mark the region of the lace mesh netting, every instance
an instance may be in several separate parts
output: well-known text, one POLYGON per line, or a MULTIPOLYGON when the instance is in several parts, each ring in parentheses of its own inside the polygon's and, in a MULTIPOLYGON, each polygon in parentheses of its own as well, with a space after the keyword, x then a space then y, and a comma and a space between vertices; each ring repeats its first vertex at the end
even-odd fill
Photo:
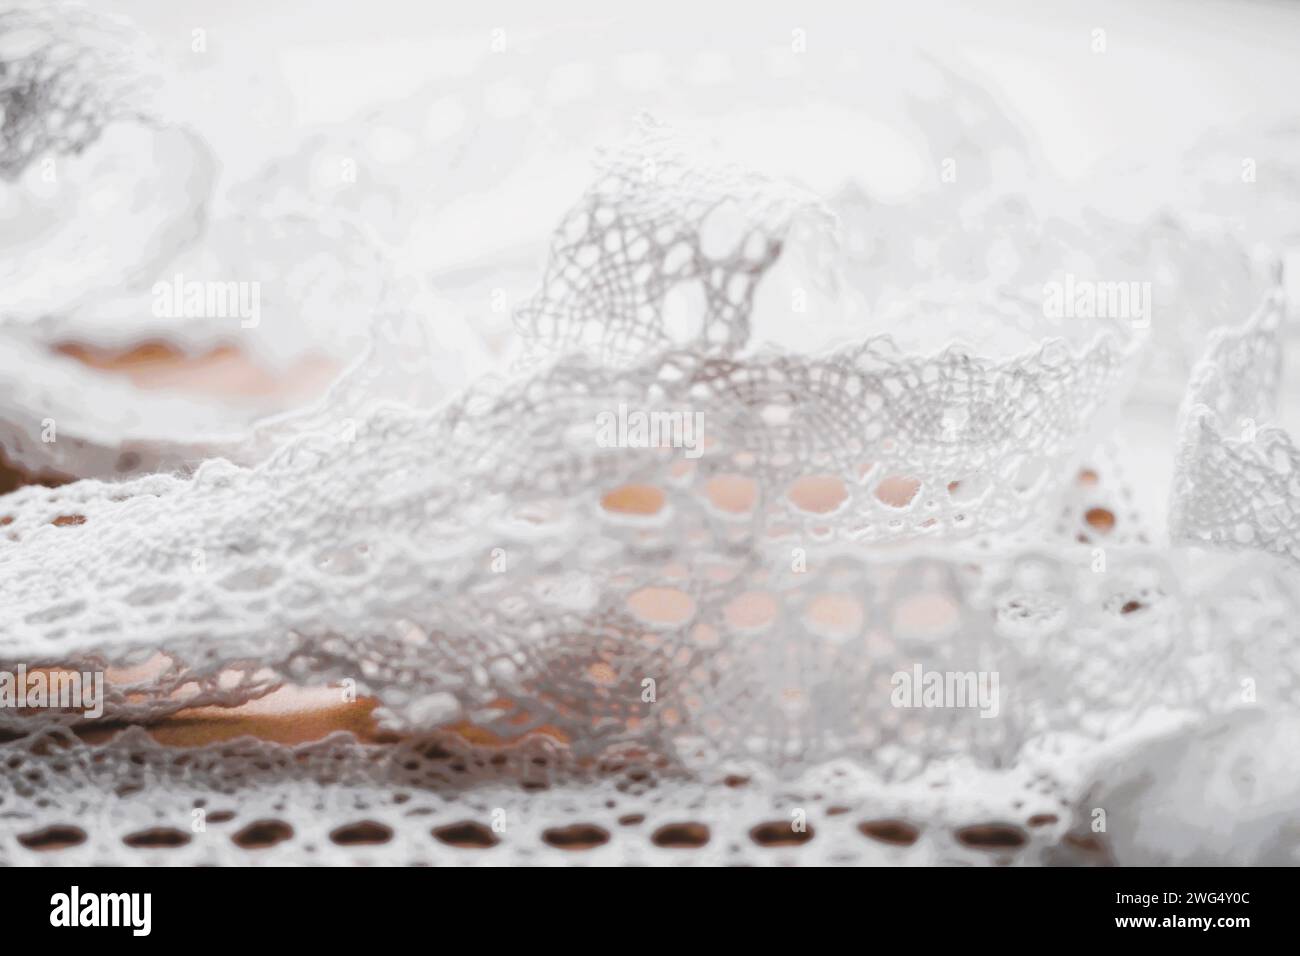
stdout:
MULTIPOLYGON (((526 350, 516 368, 443 401, 421 384, 422 356, 383 334, 319 405, 232 436, 192 473, 22 490, 0 501, 0 664, 109 670, 103 729, 64 714, 1 711, 0 861, 553 862, 560 860, 762 862, 1106 861, 1139 852, 1144 840, 1102 841, 1088 827, 1098 806, 1134 827, 1151 813, 1141 757, 1176 750, 1180 731, 1249 733, 1240 680, 1270 712, 1296 707, 1295 576, 1258 553, 1197 558, 1159 548, 1128 506, 1122 468, 1097 443, 1114 428, 1140 359, 1142 339, 1121 323, 990 355, 962 345, 925 352, 867 333, 829 348, 781 349, 755 336, 759 294, 799 244, 832 234, 837 223, 813 197, 734 167, 708 164, 653 124, 605 158, 596 183, 558 227, 538 294, 516 315, 526 350), (283 684, 346 685, 375 706, 376 731, 295 745, 248 738, 196 747, 171 747, 148 730, 159 718, 197 707, 255 701, 283 684), (920 662, 926 670, 997 672, 1003 690, 997 720, 970 709, 894 707, 890 679, 920 662), (602 441, 600 417, 627 411, 700 416, 700 450, 602 441)), ((1172 533, 1210 526, 1199 493, 1230 473, 1271 505, 1251 512, 1252 546, 1277 551, 1296 536, 1275 477, 1284 466, 1206 430, 1182 436, 1172 533)), ((1277 381, 1265 319, 1217 339, 1191 387, 1189 421, 1206 428, 1261 409, 1277 381), (1274 368, 1240 395, 1241 369, 1274 368)), ((1010 323, 1017 344, 1042 307, 1011 282, 964 306, 981 327, 1010 323)), ((1296 776, 1285 762, 1261 767, 1284 794, 1296 776)), ((1270 790, 1248 805, 1267 814, 1277 796, 1270 790)), ((1232 766, 1205 769, 1238 786, 1232 766)))
POLYGON ((1227 548, 1261 550, 1300 562, 1300 453, 1288 433, 1276 424, 1276 410, 1283 360, 1283 303, 1280 295, 1272 297, 1242 328, 1217 331, 1204 359, 1194 368, 1181 416, 1178 454, 1171 508, 1171 533, 1176 541, 1227 548))

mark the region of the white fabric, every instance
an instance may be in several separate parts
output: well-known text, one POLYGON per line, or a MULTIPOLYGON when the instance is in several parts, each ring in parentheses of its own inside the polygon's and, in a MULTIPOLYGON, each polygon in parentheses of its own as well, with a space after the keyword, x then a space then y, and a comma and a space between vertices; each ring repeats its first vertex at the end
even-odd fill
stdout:
MULTIPOLYGON (((1185 735, 1294 712, 1300 668, 1293 634, 1298 570, 1259 551, 1296 557, 1295 446, 1265 425, 1245 444, 1230 436, 1242 415, 1264 422, 1278 383, 1280 297, 1271 290, 1244 331, 1216 333, 1192 380, 1178 448, 1170 530, 1174 540, 1247 548, 1237 556, 1172 549, 1134 513, 1122 468, 1134 384, 1169 325, 1150 338, 1128 321, 1046 322, 1025 262, 969 297, 935 282, 910 304, 895 290, 865 288, 863 262, 839 261, 858 289, 812 301, 827 312, 830 347, 776 345, 755 330, 817 319, 762 297, 767 279, 816 286, 802 268, 842 238, 847 219, 805 192, 709 159, 653 123, 604 157, 594 184, 558 226, 538 293, 519 313, 519 363, 444 400, 426 378, 436 347, 383 333, 318 405, 207 441, 204 427, 146 468, 202 457, 194 472, 23 489, 0 500, 0 662, 122 669, 166 654, 163 674, 111 682, 106 722, 144 723, 192 706, 252 701, 285 682, 315 686, 353 680, 400 743, 360 743, 345 735, 297 748, 249 741, 185 749, 162 747, 135 726, 105 745, 80 740, 62 715, 0 714, 9 734, 0 781, 0 861, 169 862, 648 862, 1085 861, 1194 855, 1214 841, 1168 841, 1134 821, 1153 794, 1116 767, 1175 768, 1185 735), (998 674, 1002 690, 996 720, 969 709, 910 710, 893 705, 892 677, 914 668, 998 674), (601 444, 600 418, 624 410, 702 416, 701 451, 601 444), (913 346, 957 314, 970 314, 970 345, 913 346), (468 821, 487 850, 450 846, 431 831, 468 821), (605 496, 631 485, 658 507, 620 514, 605 496), (524 743, 517 749, 470 748, 459 724, 524 743), (1113 838, 1090 829, 1097 807, 1124 818, 1113 838), (168 848, 134 846, 134 834, 161 827, 168 848), (46 849, 62 830, 82 834, 74 850, 46 849), (193 809, 235 817, 193 830, 193 809)), ((1175 276, 1164 284, 1173 309, 1183 288, 1202 306, 1171 373, 1211 327, 1254 310, 1246 254, 1232 250, 1242 280, 1210 308, 1175 276)), ((1292 820, 1277 808, 1300 789, 1285 763, 1262 801, 1252 859, 1279 858, 1266 837, 1292 820)), ((68 381, 24 386, 17 351, 5 359, 6 411, 55 401, 68 381)), ((1179 231, 1154 228, 1133 244, 1144 267, 1177 253, 1179 231)), ((1028 212, 1000 202, 1007 242, 1034 234, 1028 212)), ((106 416, 96 455, 121 446, 135 424, 106 416)), ((1067 228, 1038 251, 1115 238, 1067 228)), ((906 251, 877 264, 881 275, 906 275, 906 251)), ((987 240, 952 234, 940 244, 945 255, 987 240)))

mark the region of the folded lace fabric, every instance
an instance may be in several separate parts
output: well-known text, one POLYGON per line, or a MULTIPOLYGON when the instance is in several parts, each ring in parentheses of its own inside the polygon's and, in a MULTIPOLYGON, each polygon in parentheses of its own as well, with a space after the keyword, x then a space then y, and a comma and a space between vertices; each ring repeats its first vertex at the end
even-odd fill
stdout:
MULTIPOLYGON (((332 375, 356 360, 389 298, 400 292, 408 308, 421 308, 417 278, 393 275, 384 246, 353 216, 328 214, 280 193, 250 197, 230 211, 216 212, 217 162, 205 140, 160 103, 161 71, 156 53, 131 25, 73 2, 7 6, 0 18, 0 55, 5 63, 0 99, 4 107, 5 210, 12 227, 0 245, 0 437, 6 465, 56 482, 85 477, 112 479, 184 470, 212 457, 242 461, 256 421, 303 401, 323 367, 332 375), (192 361, 232 353, 251 367, 288 378, 305 367, 304 383, 256 395, 223 396, 139 387, 121 371, 107 372, 78 356, 116 356, 156 347, 192 361)), ((440 345, 469 352, 473 343, 450 321, 438 326, 440 345)))
MULTIPOLYGON (((251 701, 283 684, 355 683, 390 736, 378 744, 341 735, 301 748, 249 741, 176 751, 134 727, 104 743, 60 712, 0 714, 12 742, 0 788, 4 859, 33 860, 47 844, 74 843, 85 861, 227 862, 273 844, 280 861, 561 861, 578 848, 614 862, 664 861, 684 846, 716 861, 1098 860, 1134 849, 1090 837, 1091 795, 1133 776, 1098 777, 1113 758, 1135 760, 1200 727, 1241 720, 1243 676, 1270 715, 1293 708, 1300 665, 1286 633, 1296 580, 1245 555, 1218 579, 1198 580, 1182 558, 1113 526, 1121 484, 1095 447, 1117 423, 1147 342, 1126 316, 1037 336, 1045 318, 1022 273, 962 305, 993 342, 1006 322, 1011 349, 916 349, 862 326, 852 342, 784 349, 762 340, 764 293, 782 268, 802 293, 817 283, 798 272, 797 246, 834 230, 834 218, 810 195, 730 166, 710 166, 669 132, 651 125, 605 158, 596 183, 558 227, 538 295, 517 315, 525 348, 518 366, 443 401, 419 379, 428 366, 382 334, 321 403, 233 435, 188 477, 167 474, 24 490, 0 500, 0 664, 108 669, 108 721, 146 724, 186 708, 251 701), (898 706, 898 676, 918 670, 998 680, 983 708, 898 706)), ((1214 340, 1215 369, 1195 377, 1175 490, 1174 534, 1199 534, 1209 516, 1202 475, 1257 474, 1256 447, 1225 471, 1222 424, 1258 404, 1277 376, 1254 378, 1259 394, 1237 394, 1243 370, 1269 366, 1266 320, 1214 340)), ((1268 496, 1248 543, 1287 547, 1287 512, 1268 496)), ((1242 486, 1280 491, 1273 477, 1242 486)), ((917 322, 951 317, 915 308, 917 322)))
MULTIPOLYGON (((732 578, 789 562, 791 547, 963 536, 1013 527, 1055 494, 1099 416, 1113 402, 1132 348, 1101 334, 1079 354, 1060 342, 1005 360, 983 360, 955 348, 930 357, 901 354, 883 337, 824 355, 803 356, 748 350, 749 287, 772 261, 789 219, 768 218, 766 183, 745 181, 763 203, 748 202, 742 189, 683 203, 673 141, 652 129, 636 150, 618 155, 575 213, 599 232, 594 236, 562 227, 542 291, 522 321, 533 345, 556 354, 507 381, 491 381, 430 412, 389 406, 337 417, 330 432, 306 429, 262 465, 244 469, 214 460, 188 480, 158 476, 110 486, 87 482, 52 491, 31 489, 12 498, 5 604, 13 653, 52 655, 194 643, 209 677, 237 660, 277 656, 285 634, 365 640, 406 619, 437 635, 462 616, 454 640, 470 640, 503 592, 559 566, 591 579, 578 592, 608 599, 616 558, 642 576, 673 560, 685 560, 692 576, 715 563, 732 578), (697 446, 648 448, 602 438, 601 418, 629 412, 701 421, 697 446), (667 287, 684 276, 708 279, 699 340, 667 346, 662 303, 667 287), (722 253, 704 250, 705 219, 725 198, 757 216, 722 253), (66 575, 37 574, 57 554, 66 575), (509 574, 492 566, 497 549, 505 551, 509 574), (642 180, 647 160, 666 175, 642 180), (640 246, 645 274, 629 275, 640 246), (601 306, 614 317, 606 326, 593 318, 601 306), (566 350, 575 337, 595 353, 566 350), (449 597, 428 608, 430 589, 449 597)), ((329 405, 302 420, 329 420, 329 405)))
MULTIPOLYGON (((1086 607, 1058 565, 1039 559, 1022 559, 998 585, 995 633, 979 630, 981 598, 966 596, 959 625, 980 634, 969 652, 988 653, 1003 666, 1005 711, 997 721, 958 711, 899 711, 888 704, 887 670, 919 657, 931 665, 977 666, 964 647, 915 607, 918 594, 950 594, 952 568, 928 562, 895 569, 892 581, 872 573, 868 629, 878 622, 873 640, 826 641, 826 612, 777 655, 771 635, 753 634, 742 648, 722 634, 717 654, 677 642, 673 662, 690 652, 699 678, 641 656, 632 671, 664 674, 661 703, 629 715, 620 670, 634 652, 623 635, 605 634, 603 642, 545 638, 529 652, 538 663, 552 650, 549 680, 525 706, 543 706, 561 722, 529 734, 514 707, 481 725, 520 741, 511 747, 468 742, 461 731, 419 735, 376 746, 342 734, 297 748, 249 738, 195 748, 164 746, 136 727, 103 743, 48 728, 6 748, 4 859, 39 861, 50 847, 74 844, 77 859, 95 862, 565 862, 669 862, 690 848, 696 862, 1031 862, 1174 861, 1217 851, 1201 814, 1206 788, 1157 794, 1149 781, 1184 764, 1179 741, 1217 726, 1238 727, 1225 754, 1223 732, 1201 752, 1202 777, 1237 818, 1253 813, 1258 833, 1283 833, 1297 780, 1274 736, 1275 688, 1260 680, 1261 709, 1233 704, 1236 673, 1275 677, 1296 595, 1260 590, 1267 577, 1248 571, 1258 605, 1242 604, 1242 583, 1180 593, 1182 570, 1086 607), (794 744, 786 755, 727 747, 740 727, 762 741, 794 744), (1053 712, 1070 730, 1007 740, 1008 733, 1042 727, 1053 712), (641 715, 655 724, 621 744, 612 730, 641 715), (1108 814, 1115 836, 1096 832, 1097 809, 1108 814), (1239 777, 1245 759, 1259 770, 1254 787, 1239 777), (1024 695, 1050 686, 1051 695, 1033 707, 1024 695), (708 703, 705 711, 691 711, 695 691, 708 703), (920 642, 940 645, 937 655, 918 652, 920 642), (1016 649, 1023 671, 1005 666, 1016 649), (773 714, 772 691, 786 704, 773 714), (1191 618, 1208 630, 1184 629, 1191 618)), ((1114 569, 1130 581, 1152 566, 1148 555, 1114 569)), ((1261 836, 1261 853, 1285 853, 1284 846, 1261 836)), ((1295 706, 1295 649, 1291 649, 1290 697, 1295 706)), ((1116 583, 1087 570, 1108 591, 1116 583)))
POLYGON ((1194 369, 1181 415, 1177 464, 1171 502, 1171 536, 1176 542, 1234 549, 1257 549, 1300 563, 1300 451, 1286 431, 1274 424, 1283 358, 1284 305, 1280 294, 1271 298, 1242 327, 1217 331, 1203 360, 1194 369))

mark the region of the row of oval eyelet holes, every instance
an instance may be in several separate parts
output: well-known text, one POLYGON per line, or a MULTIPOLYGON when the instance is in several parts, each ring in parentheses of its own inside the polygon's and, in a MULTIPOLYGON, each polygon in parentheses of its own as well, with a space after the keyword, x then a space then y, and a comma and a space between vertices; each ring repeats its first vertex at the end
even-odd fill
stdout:
MULTIPOLYGON (((1014 851, 1028 843, 1027 831, 1013 824, 991 823, 964 827, 953 832, 959 843, 972 849, 1014 851)), ((434 828, 431 833, 442 844, 463 849, 490 849, 502 841, 491 828, 477 821, 466 820, 434 828)), ((610 831, 594 824, 580 823, 545 830, 541 839, 554 848, 575 851, 592 849, 610 841, 610 831)), ((268 819, 251 822, 230 837, 237 846, 250 850, 266 849, 293 838, 293 827, 281 820, 268 819)), ((660 848, 698 848, 707 845, 712 835, 707 824, 687 821, 662 825, 651 834, 650 841, 660 848)), ((758 824, 749 831, 749 838, 760 847, 798 846, 812 841, 816 831, 812 825, 796 830, 787 819, 758 824)), ((920 836, 920 828, 900 819, 877 819, 858 824, 859 833, 878 842, 901 847, 913 845, 920 836)), ((51 851, 79 845, 87 839, 86 832, 75 826, 57 825, 17 837, 20 843, 30 850, 51 851)), ((381 823, 365 820, 337 828, 329 835, 333 843, 344 846, 385 844, 393 838, 393 829, 381 823)), ((122 839, 127 846, 145 851, 185 847, 192 835, 176 828, 158 827, 131 833, 122 839)), ((618 819, 620 826, 631 827, 645 822, 644 814, 627 814, 618 819)), ((1029 818, 1031 828, 1057 822, 1055 815, 1044 814, 1029 818)), ((233 812, 213 812, 207 822, 220 823, 233 819, 233 812)))

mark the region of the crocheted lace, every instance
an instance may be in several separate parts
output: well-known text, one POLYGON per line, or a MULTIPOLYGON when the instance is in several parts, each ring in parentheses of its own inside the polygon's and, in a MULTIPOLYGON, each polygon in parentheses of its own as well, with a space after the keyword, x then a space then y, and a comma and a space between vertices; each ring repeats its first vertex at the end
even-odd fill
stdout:
MULTIPOLYGON (((1236 787, 1243 765, 1268 781, 1240 804, 1270 832, 1285 832, 1296 772, 1250 740, 1278 740, 1297 702, 1296 576, 1259 551, 1298 557, 1296 450, 1266 419, 1278 379, 1280 300, 1274 293, 1243 331, 1216 334, 1192 381, 1181 431, 1170 531, 1176 540, 1253 549, 1240 556, 1171 554, 1136 517, 1121 465, 1098 440, 1116 430, 1149 341, 1130 320, 1050 323, 1024 263, 969 298, 935 284, 918 304, 824 276, 818 250, 842 248, 846 219, 803 191, 706 157, 653 123, 604 156, 595 183, 557 227, 538 293, 515 315, 522 344, 518 364, 445 399, 426 379, 437 347, 381 334, 320 403, 295 413, 168 450, 203 460, 192 472, 25 488, 0 500, 0 665, 108 671, 107 726, 133 725, 105 742, 72 713, 0 711, 0 729, 11 735, 0 780, 0 862, 42 860, 51 847, 74 845, 77 862, 448 862, 671 861, 690 849, 701 862, 1167 861, 1212 852, 1213 834, 1153 835, 1166 794, 1142 773, 1189 766, 1185 741, 1212 737, 1200 777, 1236 787), (297 747, 252 739, 175 749, 144 728, 183 709, 255 701, 284 684, 341 687, 358 708, 376 701, 377 740, 342 734, 297 747), (996 720, 971 707, 899 706, 897 678, 917 671, 997 676, 996 720), (963 309, 978 346, 913 347, 908 336, 948 322, 963 309), (807 346, 772 343, 761 331, 807 323, 807 346), (1096 808, 1119 820, 1115 840, 1096 839, 1096 808), (1248 440, 1232 437, 1242 419, 1261 423, 1248 440), (916 326, 879 334, 883 321, 916 326)), ((45 407, 62 383, 25 397, 11 352, 3 407, 45 407)), ((128 429, 106 418, 97 448, 118 448, 128 429)), ((1081 237, 1069 232, 1036 248, 1045 262, 1081 237)), ((107 464, 75 445, 68 467, 107 464)))

